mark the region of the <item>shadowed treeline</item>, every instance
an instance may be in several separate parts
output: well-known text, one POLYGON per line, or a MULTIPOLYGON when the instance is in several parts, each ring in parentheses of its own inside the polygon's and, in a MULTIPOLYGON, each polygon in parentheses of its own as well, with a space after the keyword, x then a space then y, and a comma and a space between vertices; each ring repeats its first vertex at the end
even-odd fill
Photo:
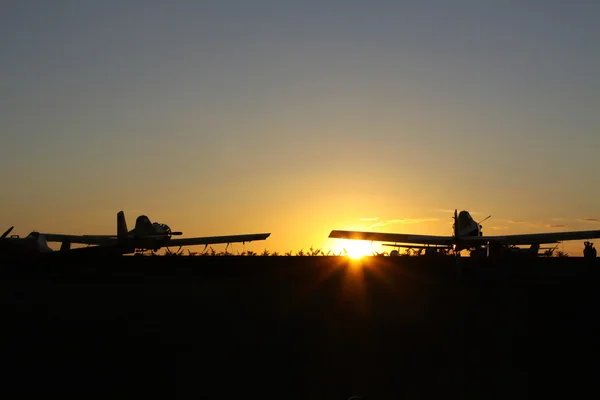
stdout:
POLYGON ((458 271, 455 261, 434 263, 418 258, 399 259, 374 257, 356 261, 343 257, 132 257, 109 264, 94 263, 49 265, 5 265, 0 272, 0 303, 3 319, 2 363, 5 367, 3 391, 26 395, 36 394, 71 396, 110 395, 191 398, 228 398, 251 395, 261 398, 302 398, 345 399, 356 394, 369 398, 493 397, 525 398, 564 393, 574 396, 595 390, 593 373, 597 328, 593 316, 598 303, 599 264, 572 259, 547 259, 535 264, 484 265, 465 262, 458 271))

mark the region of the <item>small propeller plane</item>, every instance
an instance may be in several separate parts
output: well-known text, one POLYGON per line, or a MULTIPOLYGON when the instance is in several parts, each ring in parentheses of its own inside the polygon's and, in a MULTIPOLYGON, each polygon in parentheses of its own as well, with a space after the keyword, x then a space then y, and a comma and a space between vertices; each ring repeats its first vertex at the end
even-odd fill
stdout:
POLYGON ((60 251, 55 251, 49 247, 46 238, 38 232, 34 231, 30 233, 25 237, 20 237, 16 235, 7 236, 14 230, 14 226, 12 226, 0 236, 0 258, 22 258, 29 259, 33 257, 37 258, 42 257, 46 258, 51 257, 74 256, 89 256, 113 254, 124 254, 128 251, 121 245, 98 246, 86 248, 72 249, 62 246, 60 251))
POLYGON ((72 243, 92 245, 103 247, 118 244, 127 249, 126 253, 133 253, 137 250, 157 250, 164 247, 199 245, 221 244, 242 243, 267 239, 271 233, 249 234, 205 237, 185 238, 172 239, 172 236, 180 236, 183 232, 174 232, 168 225, 156 222, 152 223, 146 215, 137 216, 135 227, 128 232, 124 211, 118 211, 117 216, 117 235, 75 235, 44 233, 39 234, 49 242, 62 242, 61 249, 68 249, 72 243))
MULTIPOLYGON (((454 213, 453 236, 438 236, 392 233, 335 230, 331 231, 329 238, 392 242, 389 246, 399 247, 452 250, 455 254, 459 254, 461 250, 471 250, 473 254, 484 250, 487 257, 509 252, 512 247, 519 245, 532 245, 528 250, 530 254, 537 254, 541 244, 548 244, 571 240, 579 240, 600 238, 600 230, 522 234, 495 236, 483 236, 481 222, 487 220, 490 216, 479 222, 474 220, 468 211, 464 210, 459 213, 455 209, 454 213)), ((393 251, 389 255, 398 255, 398 251, 393 251)))
POLYGON ((13 230, 15 226, 12 226, 0 236, 0 256, 8 257, 13 256, 25 256, 36 255, 47 252, 52 252, 45 241, 40 239, 38 232, 32 232, 24 238, 22 238, 17 235, 8 236, 13 230))

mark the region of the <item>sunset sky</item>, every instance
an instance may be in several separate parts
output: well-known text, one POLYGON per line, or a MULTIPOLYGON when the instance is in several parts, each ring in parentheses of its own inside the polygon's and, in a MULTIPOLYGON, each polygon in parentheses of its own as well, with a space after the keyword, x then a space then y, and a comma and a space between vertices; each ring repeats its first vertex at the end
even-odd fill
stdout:
MULTIPOLYGON (((0 147, 2 194, 0 201, 0 223, 22 235, 32 232, 115 234, 117 211, 124 210, 131 228, 139 213, 184 232, 184 237, 267 232, 273 233, 267 241, 244 246, 246 250, 294 251, 312 246, 340 251, 340 240, 326 239, 331 229, 354 229, 423 234, 450 234, 454 208, 471 210, 475 220, 493 216, 484 223, 484 235, 567 230, 600 229, 600 46, 600 2, 584 1, 290 1, 108 1, 18 1, 4 2, 0 14, 0 147)), ((575 255, 583 255, 579 241, 563 248, 575 255)))

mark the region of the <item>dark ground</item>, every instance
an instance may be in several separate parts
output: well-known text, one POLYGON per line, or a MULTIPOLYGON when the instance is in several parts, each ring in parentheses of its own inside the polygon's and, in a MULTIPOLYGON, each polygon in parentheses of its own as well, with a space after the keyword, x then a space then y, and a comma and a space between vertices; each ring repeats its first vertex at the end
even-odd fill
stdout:
POLYGON ((2 313, 1 398, 13 399, 20 396, 89 397, 215 398, 346 399, 355 394, 367 399, 430 398, 486 398, 597 397, 598 334, 597 313, 600 263, 576 259, 546 259, 534 263, 512 262, 494 266, 475 266, 463 259, 463 275, 459 281, 454 259, 447 262, 382 258, 356 263, 341 257, 130 257, 111 262, 65 263, 58 265, 3 265, 0 275, 0 309, 2 313))

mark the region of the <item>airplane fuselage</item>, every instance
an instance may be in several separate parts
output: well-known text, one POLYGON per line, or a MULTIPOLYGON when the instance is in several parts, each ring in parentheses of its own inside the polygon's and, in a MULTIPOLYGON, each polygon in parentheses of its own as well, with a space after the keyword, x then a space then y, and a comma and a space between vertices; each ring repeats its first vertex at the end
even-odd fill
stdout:
POLYGON ((119 243, 128 245, 133 248, 149 250, 154 250, 156 251, 163 247, 170 240, 170 236, 141 236, 132 234, 127 236, 125 240, 119 238, 119 243))
POLYGON ((182 234, 179 232, 172 232, 170 227, 165 224, 150 221, 148 217, 144 215, 140 215, 136 220, 135 228, 127 232, 126 238, 120 237, 118 238, 120 243, 126 243, 135 248, 151 250, 157 250, 167 244, 173 234, 182 234))

